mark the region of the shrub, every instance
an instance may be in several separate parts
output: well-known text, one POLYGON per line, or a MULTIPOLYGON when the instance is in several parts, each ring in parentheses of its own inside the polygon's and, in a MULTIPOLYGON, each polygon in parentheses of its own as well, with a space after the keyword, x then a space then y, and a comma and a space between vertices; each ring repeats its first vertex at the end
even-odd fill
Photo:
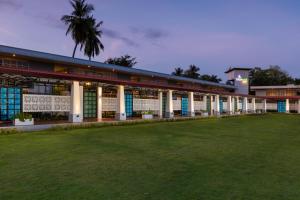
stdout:
POLYGON ((23 122, 28 119, 29 120, 31 121, 32 119, 32 115, 30 114, 25 113, 21 112, 23 113, 19 113, 13 117, 15 118, 13 119, 18 119, 23 122))

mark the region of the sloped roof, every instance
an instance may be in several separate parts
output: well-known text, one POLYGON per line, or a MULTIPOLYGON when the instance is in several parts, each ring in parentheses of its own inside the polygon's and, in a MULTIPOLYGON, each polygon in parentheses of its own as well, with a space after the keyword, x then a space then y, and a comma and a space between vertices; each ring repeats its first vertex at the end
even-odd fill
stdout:
POLYGON ((205 85, 222 87, 229 89, 235 89, 235 86, 228 85, 221 83, 216 83, 208 81, 203 80, 199 80, 183 77, 176 76, 152 71, 144 70, 136 68, 131 68, 120 66, 115 65, 107 64, 100 62, 91 61, 83 59, 76 58, 48 53, 19 48, 0 45, 0 54, 13 54, 34 59, 39 59, 41 60, 64 64, 69 64, 86 66, 90 66, 102 69, 109 70, 114 70, 118 72, 143 75, 147 76, 156 77, 174 80, 183 81, 205 85))

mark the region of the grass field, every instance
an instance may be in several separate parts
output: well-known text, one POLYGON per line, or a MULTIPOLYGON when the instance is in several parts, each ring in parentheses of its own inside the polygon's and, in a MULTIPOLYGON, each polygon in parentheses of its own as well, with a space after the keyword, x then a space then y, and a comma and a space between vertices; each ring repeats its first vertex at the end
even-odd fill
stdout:
POLYGON ((0 136, 0 199, 26 199, 30 200, 39 199, 127 199, 131 200, 140 199, 166 200, 197 199, 261 199, 265 200, 288 199, 300 199, 300 115, 272 115, 217 119, 207 119, 190 121, 157 123, 93 129, 81 129, 65 131, 31 133, 0 136))

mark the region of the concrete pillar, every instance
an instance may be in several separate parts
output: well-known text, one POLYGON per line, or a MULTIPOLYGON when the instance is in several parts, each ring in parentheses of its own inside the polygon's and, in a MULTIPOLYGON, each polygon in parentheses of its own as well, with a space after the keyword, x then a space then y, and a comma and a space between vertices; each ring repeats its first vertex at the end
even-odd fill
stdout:
POLYGON ((290 111, 290 103, 289 99, 286 99, 286 113, 289 113, 290 111))
POLYGON ((80 87, 79 82, 77 81, 73 81, 71 87, 71 110, 69 116, 69 121, 74 123, 78 123, 82 122, 83 118, 82 116, 83 114, 83 94, 82 96, 83 91, 83 87, 80 87), (82 89, 82 93, 81 91, 82 89))
POLYGON ((266 114, 267 110, 267 99, 264 99, 263 102, 263 112, 265 112, 266 114))
POLYGON ((195 116, 194 105, 194 94, 193 92, 189 92, 188 95, 188 101, 189 99, 188 106, 188 116, 193 117, 195 116))
POLYGON ((173 106, 173 99, 172 95, 173 91, 172 90, 168 90, 167 94, 167 98, 166 113, 166 118, 172 118, 174 117, 173 106))
POLYGON ((252 110, 255 114, 256 112, 256 99, 254 98, 252 98, 252 110))
POLYGON ((158 114, 159 118, 163 118, 163 92, 162 91, 158 91, 158 95, 159 105, 159 113, 158 114))
POLYGON ((214 114, 214 107, 213 96, 211 95, 209 96, 210 106, 210 112, 209 110, 211 116, 212 115, 214 114))
POLYGON ((233 112, 232 101, 232 97, 230 96, 228 96, 227 99, 227 112, 230 116, 233 112))
POLYGON ((121 121, 126 120, 125 103, 125 94, 124 87, 123 85, 119 85, 117 88, 117 107, 116 116, 116 120, 120 120, 121 121))
POLYGON ((237 111, 238 113, 241 108, 240 109, 239 99, 240 101, 239 97, 236 97, 237 105, 237 111))
POLYGON ((246 97, 244 97, 243 102, 243 109, 244 113, 248 113, 248 98, 246 97))
POLYGON ((216 115, 220 115, 220 97, 221 96, 217 95, 215 97, 215 109, 216 115))
POLYGON ((298 101, 298 114, 300 114, 300 98, 298 101))
POLYGON ((207 97, 205 94, 203 97, 204 110, 206 110, 206 112, 209 112, 207 106, 207 97))
POLYGON ((98 87, 97 90, 97 117, 98 121, 101 121, 102 119, 102 87, 98 87))
POLYGON ((84 105, 84 91, 83 86, 79 86, 80 94, 80 111, 81 109, 80 114, 81 112, 80 116, 82 121, 83 121, 84 105))

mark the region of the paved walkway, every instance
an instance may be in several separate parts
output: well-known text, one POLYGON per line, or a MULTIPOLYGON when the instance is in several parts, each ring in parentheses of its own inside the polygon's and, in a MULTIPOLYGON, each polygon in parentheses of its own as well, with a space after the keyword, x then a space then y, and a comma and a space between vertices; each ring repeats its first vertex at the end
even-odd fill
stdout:
MULTIPOLYGON (((138 119, 128 119, 130 120, 122 121, 118 121, 114 120, 106 121, 108 120, 100 121, 85 122, 79 123, 69 123, 69 122, 50 124, 42 124, 26 126, 14 126, 0 127, 0 129, 16 129, 23 132, 37 131, 46 130, 54 127, 61 126, 77 126, 89 124, 108 123, 106 124, 115 123, 124 123, 128 122, 128 123, 136 121, 141 121, 139 122, 146 121, 148 120, 138 119)), ((172 119, 176 120, 177 119, 178 120, 183 119, 181 120, 190 119, 197 119, 206 118, 208 117, 201 116, 197 116, 195 117, 176 117, 172 119)), ((164 121, 173 120, 171 119, 165 119, 155 118, 148 121, 164 121)), ((211 116, 209 117, 213 117, 238 116, 242 115, 244 114, 239 114, 237 115, 229 115, 215 116, 211 116)))

